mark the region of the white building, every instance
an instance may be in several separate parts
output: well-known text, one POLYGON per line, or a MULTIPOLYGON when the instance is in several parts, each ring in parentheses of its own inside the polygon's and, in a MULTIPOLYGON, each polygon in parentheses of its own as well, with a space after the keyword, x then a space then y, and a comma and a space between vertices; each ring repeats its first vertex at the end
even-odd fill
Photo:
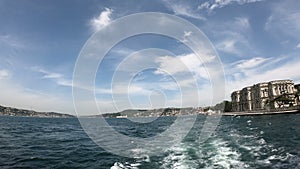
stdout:
POLYGON ((254 111, 255 110, 261 110, 265 109, 265 106, 268 100, 269 96, 268 83, 258 83, 260 84, 253 85, 252 88, 252 99, 253 101, 251 103, 254 111))
POLYGON ((295 95, 297 91, 298 90, 295 90, 293 81, 291 80, 280 80, 276 81, 273 81, 269 82, 268 86, 269 90, 269 97, 270 107, 271 109, 285 107, 289 107, 296 106, 296 99, 295 95), (280 97, 285 97, 286 100, 292 100, 290 101, 280 101, 280 97))
POLYGON ((232 111, 253 111, 270 109, 274 109, 286 107, 290 107, 295 106, 299 104, 299 97, 300 85, 296 85, 297 90, 292 80, 278 80, 274 81, 256 84, 250 87, 246 87, 241 90, 233 92, 231 96, 232 100, 232 111))

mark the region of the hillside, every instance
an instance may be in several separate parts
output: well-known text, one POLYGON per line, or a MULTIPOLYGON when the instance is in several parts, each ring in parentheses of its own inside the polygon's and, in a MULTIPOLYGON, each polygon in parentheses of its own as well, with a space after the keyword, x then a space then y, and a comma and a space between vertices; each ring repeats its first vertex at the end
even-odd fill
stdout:
POLYGON ((31 110, 27 110, 15 108, 0 106, 0 115, 13 116, 33 117, 43 117, 60 118, 69 118, 74 117, 74 116, 67 114, 58 113, 54 112, 38 112, 31 110))

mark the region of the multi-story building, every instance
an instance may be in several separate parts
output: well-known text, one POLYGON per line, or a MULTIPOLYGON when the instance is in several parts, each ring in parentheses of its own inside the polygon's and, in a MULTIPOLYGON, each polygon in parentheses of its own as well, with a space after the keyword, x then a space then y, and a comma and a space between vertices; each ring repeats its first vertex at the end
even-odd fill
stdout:
POLYGON ((277 81, 273 81, 269 82, 268 86, 270 95, 269 93, 270 108, 274 108, 287 107, 295 106, 296 104, 296 99, 295 95, 297 91, 295 90, 293 81, 291 80, 279 80, 277 81), (284 100, 279 98, 283 98, 287 101, 282 101, 284 100))
POLYGON ((260 84, 253 85, 251 89, 252 89, 252 102, 251 102, 253 110, 260 110, 265 109, 265 106, 267 102, 269 96, 268 83, 258 83, 260 84))
POLYGON ((251 87, 246 87, 242 89, 240 93, 240 111, 246 111, 250 110, 251 112, 252 108, 252 96, 251 98, 252 94, 251 87))
POLYGON ((241 90, 233 92, 231 96, 232 100, 232 111, 255 111, 269 109, 275 109, 285 107, 290 107, 298 105, 300 103, 299 100, 300 85, 294 85, 293 80, 278 80, 274 81, 256 84, 250 87, 246 87, 241 90))
POLYGON ((295 98, 296 96, 296 104, 299 105, 300 105, 300 84, 295 85, 294 87, 296 91, 295 98))
POLYGON ((231 94, 232 102, 232 110, 235 111, 241 111, 240 100, 240 92, 242 91, 236 91, 231 94))

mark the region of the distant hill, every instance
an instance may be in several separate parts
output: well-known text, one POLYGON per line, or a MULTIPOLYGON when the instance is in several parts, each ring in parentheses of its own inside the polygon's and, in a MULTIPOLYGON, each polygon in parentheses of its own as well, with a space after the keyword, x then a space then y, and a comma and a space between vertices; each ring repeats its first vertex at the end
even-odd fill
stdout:
MULTIPOLYGON (((131 117, 151 117, 168 116, 187 115, 191 115, 200 113, 199 109, 197 108, 187 107, 189 108, 176 108, 173 107, 169 108, 163 108, 147 110, 148 109, 129 109, 121 111, 122 112, 112 113, 102 114, 101 116, 106 118, 131 117)), ((96 116, 98 116, 97 114, 96 116)))
POLYGON ((13 116, 33 117, 42 117, 59 118, 70 118, 75 117, 75 116, 67 114, 58 113, 54 112, 38 112, 31 110, 27 110, 14 108, 8 107, 0 106, 0 115, 13 116))

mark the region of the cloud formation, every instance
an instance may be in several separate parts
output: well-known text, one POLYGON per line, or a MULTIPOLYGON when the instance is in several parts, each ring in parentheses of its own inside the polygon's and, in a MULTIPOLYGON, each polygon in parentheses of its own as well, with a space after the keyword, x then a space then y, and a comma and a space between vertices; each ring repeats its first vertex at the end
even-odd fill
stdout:
POLYGON ((166 1, 168 0, 164 1, 167 7, 172 10, 175 15, 187 17, 201 20, 205 20, 207 19, 196 10, 198 9, 193 9, 193 7, 185 3, 180 2, 176 1, 166 1))
POLYGON ((260 1, 264 1, 262 0, 214 0, 212 1, 207 1, 203 3, 198 6, 198 9, 208 9, 206 10, 212 11, 218 8, 222 8, 229 5, 233 4, 237 4, 241 5, 249 3, 259 2, 260 1))
POLYGON ((300 14, 299 10, 300 4, 298 0, 292 0, 288 1, 280 1, 276 3, 271 6, 271 14, 268 18, 265 24, 265 30, 270 33, 274 34, 276 36, 283 35, 293 39, 299 42, 300 38, 300 21, 299 23, 300 18, 300 14))
POLYGON ((95 32, 103 28, 109 24, 110 24, 111 20, 111 15, 113 11, 113 10, 109 8, 105 8, 105 10, 100 13, 98 17, 94 18, 90 21, 92 28, 95 32))
POLYGON ((174 57, 168 56, 158 57, 155 62, 159 64, 159 70, 156 71, 157 74, 165 74, 166 72, 172 75, 177 74, 183 74, 192 73, 198 80, 198 78, 209 79, 209 76, 205 69, 204 65, 194 53, 188 53, 190 54, 185 54, 174 57), (160 70, 164 70, 165 71, 160 71, 160 70))
POLYGON ((42 73, 42 78, 45 79, 50 79, 54 81, 57 85, 61 86, 72 87, 73 85, 72 86, 72 81, 70 80, 65 79, 63 74, 58 73, 54 72, 51 72, 41 68, 37 67, 32 67, 31 69, 36 72, 42 73))
POLYGON ((0 79, 4 79, 8 77, 9 77, 10 74, 8 70, 4 69, 1 70, 0 68, 0 79))
POLYGON ((238 63, 236 65, 237 68, 242 69, 247 69, 254 68, 269 60, 271 58, 255 57, 253 58, 252 58, 248 60, 244 60, 238 61, 238 63))
POLYGON ((240 57, 242 57, 248 50, 252 48, 252 47, 249 41, 249 35, 250 35, 252 31, 251 24, 248 18, 246 17, 237 17, 233 19, 225 22, 221 22, 221 21, 217 23, 211 22, 213 23, 208 24, 208 31, 212 32, 213 36, 214 34, 216 38, 215 45, 216 47, 219 51, 234 55, 240 57), (218 27, 214 26, 218 24, 218 27))
MULTIPOLYGON (((258 83, 281 79, 289 79, 294 80, 295 83, 300 83, 300 78, 298 64, 299 66, 300 62, 298 61, 292 63, 288 63, 278 66, 274 66, 274 64, 271 65, 273 65, 272 69, 265 71, 263 69, 258 67, 264 62, 259 63, 259 61, 253 61, 258 59, 253 59, 246 61, 245 60, 242 64, 249 62, 253 62, 253 66, 252 68, 248 67, 248 71, 242 72, 244 70, 238 69, 237 68, 234 72, 236 73, 231 72, 232 75, 240 73, 246 73, 242 76, 235 76, 235 78, 231 80, 228 80, 227 91, 228 96, 232 91, 248 86, 258 83)), ((242 65, 238 65, 239 68, 242 65)))
POLYGON ((58 94, 56 93, 46 93, 39 91, 36 89, 30 89, 23 86, 10 80, 4 79, 0 79, 1 80, 0 87, 1 91, 0 100, 1 105, 7 106, 11 106, 24 109, 32 109, 38 111, 48 112, 50 111, 66 113, 74 114, 74 109, 72 104, 72 100, 68 99, 66 98, 68 98, 65 93, 65 97, 58 96, 58 94))

